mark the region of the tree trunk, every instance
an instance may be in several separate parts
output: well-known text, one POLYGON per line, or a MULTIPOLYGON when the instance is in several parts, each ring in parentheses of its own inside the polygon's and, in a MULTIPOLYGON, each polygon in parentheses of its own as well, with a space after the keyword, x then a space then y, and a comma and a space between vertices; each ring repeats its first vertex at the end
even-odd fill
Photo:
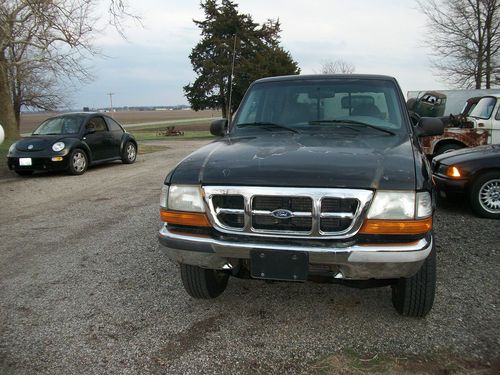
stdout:
POLYGON ((7 139, 17 139, 19 136, 19 128, 16 120, 12 101, 11 94, 8 77, 8 73, 7 64, 6 60, 3 55, 0 55, 0 123, 3 127, 5 131, 5 135, 7 139))
POLYGON ((492 4, 488 3, 487 10, 487 14, 485 22, 486 36, 486 45, 485 50, 486 54, 485 61, 486 64, 485 69, 485 79, 486 89, 491 89, 491 75, 492 71, 491 66, 491 47, 492 49, 491 43, 493 36, 491 32, 492 26, 492 20, 496 5, 496 0, 492 4))
POLYGON ((481 12, 480 1, 476 0, 475 16, 476 16, 478 38, 478 49, 476 59, 475 89, 481 89, 482 80, 483 76, 483 63, 484 41, 484 35, 482 31, 481 12))

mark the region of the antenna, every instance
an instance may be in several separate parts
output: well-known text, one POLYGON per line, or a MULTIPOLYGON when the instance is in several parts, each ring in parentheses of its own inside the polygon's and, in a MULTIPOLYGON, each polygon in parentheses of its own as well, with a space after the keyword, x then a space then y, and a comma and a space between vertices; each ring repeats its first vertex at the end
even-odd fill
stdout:
POLYGON ((228 130, 231 126, 231 116, 232 92, 232 84, 234 73, 235 60, 236 48, 236 43, 237 37, 235 33, 234 38, 233 53, 232 62, 231 73, 229 85, 229 98, 228 119, 228 130))

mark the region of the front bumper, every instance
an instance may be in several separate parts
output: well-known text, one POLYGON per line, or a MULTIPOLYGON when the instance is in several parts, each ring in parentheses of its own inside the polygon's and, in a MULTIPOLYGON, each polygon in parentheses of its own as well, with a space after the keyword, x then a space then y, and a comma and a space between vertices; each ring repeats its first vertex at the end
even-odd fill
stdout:
MULTIPOLYGON (((59 161, 52 161, 52 157, 34 157, 28 154, 28 156, 12 157, 8 157, 7 163, 10 170, 24 170, 41 171, 45 170, 49 171, 66 170, 68 167, 69 156, 63 156, 63 160, 59 161), (30 157, 32 160, 32 166, 19 166, 19 157, 30 157)), ((56 156, 61 156, 59 155, 53 155, 56 156)))
POLYGON ((468 180, 464 179, 453 179, 437 174, 433 174, 433 179, 437 188, 439 192, 450 193, 464 193, 467 188, 468 180))
POLYGON ((431 251, 433 246, 433 239, 431 234, 420 240, 408 243, 394 244, 360 245, 347 245, 343 247, 307 246, 290 243, 284 244, 229 240, 221 240, 206 236, 200 236, 177 232, 169 229, 167 225, 163 225, 159 233, 159 240, 162 249, 170 259, 180 263, 188 264, 210 269, 224 269, 229 270, 236 266, 240 260, 250 260, 250 250, 263 250, 307 252, 309 257, 309 267, 311 271, 321 269, 330 273, 333 277, 355 280, 382 279, 391 279, 403 277, 410 277, 415 274, 431 251))

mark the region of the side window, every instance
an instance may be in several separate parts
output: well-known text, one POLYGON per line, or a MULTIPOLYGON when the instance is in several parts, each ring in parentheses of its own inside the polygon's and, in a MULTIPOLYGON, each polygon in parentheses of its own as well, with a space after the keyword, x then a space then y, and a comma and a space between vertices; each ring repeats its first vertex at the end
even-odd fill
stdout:
POLYGON ((105 122, 103 118, 101 117, 95 117, 91 119, 90 119, 86 127, 87 130, 93 130, 97 132, 103 132, 107 131, 107 127, 105 122))
POLYGON ((105 119, 111 132, 123 133, 124 132, 121 126, 114 120, 108 117, 105 118, 105 119))
POLYGON ((497 111, 495 117, 496 120, 500 120, 500 106, 499 106, 497 111))

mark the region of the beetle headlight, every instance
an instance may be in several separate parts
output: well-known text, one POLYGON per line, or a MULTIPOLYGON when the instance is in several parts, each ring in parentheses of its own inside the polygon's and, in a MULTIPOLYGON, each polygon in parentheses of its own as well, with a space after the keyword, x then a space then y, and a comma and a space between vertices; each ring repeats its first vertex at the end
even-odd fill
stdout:
POLYGON ((164 185, 162 189, 160 205, 164 208, 168 208, 168 210, 195 212, 205 212, 205 208, 201 191, 198 186, 188 185, 172 185, 169 187, 164 185))
POLYGON ((53 144, 52 149, 53 151, 57 152, 62 151, 65 147, 65 143, 63 142, 57 142, 53 144))
POLYGON ((15 149, 16 145, 16 143, 14 143, 9 147, 8 154, 9 154, 13 153, 15 149))
POLYGON ((429 192, 417 192, 419 193, 404 191, 377 191, 369 210, 368 219, 399 220, 409 220, 425 218, 432 215, 432 200, 429 192))

